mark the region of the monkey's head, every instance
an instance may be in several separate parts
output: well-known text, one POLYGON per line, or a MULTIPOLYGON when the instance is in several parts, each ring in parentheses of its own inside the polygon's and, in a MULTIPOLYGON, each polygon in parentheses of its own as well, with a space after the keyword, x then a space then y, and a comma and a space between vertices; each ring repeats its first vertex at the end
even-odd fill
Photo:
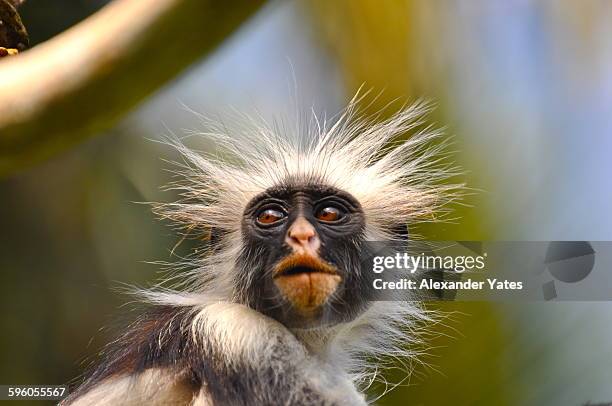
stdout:
POLYGON ((366 225, 365 215, 360 203, 353 195, 341 189, 311 180, 310 182, 289 181, 282 185, 269 188, 252 199, 245 209, 242 222, 242 232, 244 243, 243 253, 238 260, 238 269, 251 275, 237 280, 249 285, 241 288, 249 305, 291 327, 306 327, 333 324, 353 318, 367 303, 370 290, 360 267, 360 253, 366 225))
POLYGON ((361 270, 361 255, 365 242, 405 238, 406 225, 425 216, 430 220, 457 186, 442 186, 440 181, 449 175, 448 168, 440 167, 438 155, 444 146, 432 147, 432 142, 440 133, 424 131, 405 139, 406 133, 420 124, 427 107, 421 103, 405 109, 383 122, 374 124, 353 118, 355 104, 351 104, 335 124, 329 126, 314 119, 308 133, 292 137, 265 123, 253 123, 230 135, 222 124, 207 134, 219 146, 215 155, 197 153, 180 144, 176 145, 185 157, 187 182, 181 187, 186 201, 162 206, 164 215, 187 225, 189 230, 214 229, 213 248, 198 261, 196 294, 213 296, 245 304, 279 321, 289 327, 302 328, 324 327, 351 320, 367 309, 373 294, 371 287, 372 272, 361 270))

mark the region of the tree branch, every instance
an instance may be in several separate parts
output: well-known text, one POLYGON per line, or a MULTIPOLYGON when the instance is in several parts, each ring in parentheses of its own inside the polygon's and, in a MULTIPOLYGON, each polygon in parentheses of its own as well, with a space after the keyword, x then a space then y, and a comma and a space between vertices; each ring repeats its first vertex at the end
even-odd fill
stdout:
POLYGON ((109 127, 148 95, 206 53, 211 51, 261 5, 262 0, 235 0, 230 4, 213 0, 115 0, 90 18, 52 39, 16 56, 0 59, 0 176, 43 159, 109 127))

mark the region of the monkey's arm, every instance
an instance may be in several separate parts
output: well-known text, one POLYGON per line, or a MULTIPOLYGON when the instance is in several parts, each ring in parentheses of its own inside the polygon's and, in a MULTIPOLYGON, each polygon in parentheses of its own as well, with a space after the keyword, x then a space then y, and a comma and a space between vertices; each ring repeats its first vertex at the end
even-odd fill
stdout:
POLYGON ((107 378, 86 392, 66 403, 77 406, 112 405, 160 405, 197 405, 202 406, 210 404, 205 393, 198 393, 182 371, 175 371, 170 368, 152 368, 135 375, 129 374, 107 378))
POLYGON ((199 308, 181 308, 167 307, 159 308, 132 326, 131 330, 112 346, 105 360, 92 375, 64 404, 69 405, 111 404, 115 405, 148 404, 205 405, 366 405, 363 398, 344 375, 312 357, 295 336, 279 323, 243 305, 227 303, 216 303, 199 308))
MULTIPOLYGON (((65 405, 138 405, 142 404, 161 405, 181 405, 192 404, 193 399, 199 396, 199 385, 191 380, 192 376, 186 367, 187 363, 179 356, 187 342, 181 333, 180 324, 186 320, 188 313, 185 309, 169 307, 154 307, 126 329, 125 333, 106 348, 102 360, 79 387, 66 399, 60 404, 65 405)), ((204 405, 208 403, 198 403, 204 405)))

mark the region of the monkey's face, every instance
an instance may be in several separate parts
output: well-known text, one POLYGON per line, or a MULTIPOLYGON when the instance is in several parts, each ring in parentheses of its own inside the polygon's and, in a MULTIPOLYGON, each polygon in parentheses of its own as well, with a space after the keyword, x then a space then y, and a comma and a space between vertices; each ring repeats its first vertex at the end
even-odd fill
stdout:
POLYGON ((334 324, 354 318, 365 306, 368 299, 368 283, 361 271, 360 250, 364 238, 365 218, 359 202, 349 194, 331 187, 297 184, 269 189, 252 200, 245 210, 242 224, 243 250, 237 264, 236 293, 240 300, 259 311, 276 319, 290 327, 309 328, 334 324))

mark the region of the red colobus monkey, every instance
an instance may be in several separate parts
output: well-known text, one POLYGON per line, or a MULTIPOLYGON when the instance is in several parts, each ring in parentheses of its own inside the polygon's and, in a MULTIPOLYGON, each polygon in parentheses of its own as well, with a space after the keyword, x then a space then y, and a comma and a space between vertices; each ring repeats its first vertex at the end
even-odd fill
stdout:
POLYGON ((427 107, 421 103, 402 110, 384 122, 372 124, 356 118, 354 101, 332 125, 313 119, 306 134, 290 136, 265 123, 253 123, 229 137, 220 126, 205 135, 217 143, 218 155, 199 154, 176 142, 185 159, 182 201, 156 207, 161 214, 192 229, 213 230, 214 236, 204 256, 198 258, 179 289, 141 292, 151 307, 104 351, 102 362, 63 404, 70 405, 361 405, 368 403, 361 391, 372 381, 377 369, 371 362, 386 357, 410 357, 416 321, 428 317, 415 301, 369 301, 369 277, 359 268, 360 252, 365 241, 396 239, 407 224, 434 213, 449 201, 453 186, 441 186, 439 181, 448 175, 435 158, 442 148, 430 146, 437 133, 424 130, 406 140, 397 141, 399 136, 418 127, 427 107))

